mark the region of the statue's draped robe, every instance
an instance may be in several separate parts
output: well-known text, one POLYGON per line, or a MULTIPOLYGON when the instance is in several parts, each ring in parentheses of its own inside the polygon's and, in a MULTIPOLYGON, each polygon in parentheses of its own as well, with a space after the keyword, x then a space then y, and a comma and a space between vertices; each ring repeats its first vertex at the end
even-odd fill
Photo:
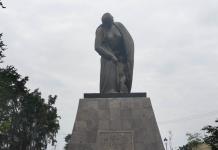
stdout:
MULTIPOLYGON (((116 64, 112 59, 112 56, 116 56, 115 51, 113 48, 108 42, 105 36, 104 30, 101 24, 96 30, 95 49, 99 54, 101 57, 101 62, 100 83, 100 93, 104 93, 123 92, 129 92, 130 94, 132 83, 133 72, 134 58, 134 44, 133 40, 131 36, 127 30, 122 24, 118 22, 114 22, 114 24, 113 24, 118 30, 121 35, 122 40, 120 44, 122 44, 121 49, 119 47, 119 51, 121 51, 122 57, 122 61, 119 60, 116 64)), ((115 40, 115 44, 119 39, 111 39, 115 40)))

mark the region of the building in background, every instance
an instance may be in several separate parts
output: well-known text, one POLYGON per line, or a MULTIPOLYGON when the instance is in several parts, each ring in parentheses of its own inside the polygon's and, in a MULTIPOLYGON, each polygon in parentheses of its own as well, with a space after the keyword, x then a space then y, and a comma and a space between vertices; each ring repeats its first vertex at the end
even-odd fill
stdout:
POLYGON ((200 144, 196 147, 193 147, 192 150, 212 150, 210 146, 206 144, 200 144))

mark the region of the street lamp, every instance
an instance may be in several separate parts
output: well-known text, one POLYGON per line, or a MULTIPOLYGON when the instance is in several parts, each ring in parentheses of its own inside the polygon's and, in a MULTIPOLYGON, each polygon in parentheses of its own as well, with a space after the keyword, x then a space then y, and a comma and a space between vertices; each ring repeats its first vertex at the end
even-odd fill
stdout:
POLYGON ((165 146, 165 150, 169 150, 167 148, 167 142, 168 140, 165 136, 164 140, 165 146))

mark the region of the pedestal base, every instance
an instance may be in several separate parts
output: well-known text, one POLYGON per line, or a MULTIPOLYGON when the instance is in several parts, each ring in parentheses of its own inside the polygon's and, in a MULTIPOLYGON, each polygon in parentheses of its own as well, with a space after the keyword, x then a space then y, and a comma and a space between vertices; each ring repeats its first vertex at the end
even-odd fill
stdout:
MULTIPOLYGON (((143 95, 142 93, 137 96, 136 92, 134 96, 124 97, 123 96, 110 98, 101 98, 101 96, 95 96, 99 98, 93 98, 93 93, 91 98, 85 98, 80 100, 71 140, 68 150, 164 150, 163 144, 161 138, 154 114, 151 103, 149 98, 146 98, 146 94, 143 95)), ((85 97, 90 97, 88 96, 86 95, 85 97)))

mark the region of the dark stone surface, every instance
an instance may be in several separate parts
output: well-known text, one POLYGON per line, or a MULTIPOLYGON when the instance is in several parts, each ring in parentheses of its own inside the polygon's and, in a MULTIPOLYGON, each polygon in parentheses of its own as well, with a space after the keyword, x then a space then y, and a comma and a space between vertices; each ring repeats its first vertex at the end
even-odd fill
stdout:
POLYGON ((108 148, 110 147, 110 150, 133 150, 134 149, 133 138, 134 134, 133 131, 100 131, 98 134, 98 139, 99 143, 97 148, 101 150, 109 150, 108 148))
POLYGON ((146 97, 146 93, 144 92, 140 92, 136 93, 107 93, 103 94, 99 93, 86 93, 84 94, 84 98, 116 98, 129 97, 127 98, 132 97, 146 97))
POLYGON ((156 121, 152 106, 149 98, 143 97, 122 97, 118 98, 86 98, 80 100, 71 140, 68 150, 124 150, 164 150, 162 141, 156 121))
POLYGON ((113 92, 122 93, 130 93, 132 85, 133 72, 134 60, 134 43, 132 38, 130 34, 123 24, 119 22, 114 22, 111 14, 105 13, 102 17, 102 24, 96 29, 95 48, 96 52, 101 56, 101 60, 100 83, 100 93, 115 93, 113 92))

